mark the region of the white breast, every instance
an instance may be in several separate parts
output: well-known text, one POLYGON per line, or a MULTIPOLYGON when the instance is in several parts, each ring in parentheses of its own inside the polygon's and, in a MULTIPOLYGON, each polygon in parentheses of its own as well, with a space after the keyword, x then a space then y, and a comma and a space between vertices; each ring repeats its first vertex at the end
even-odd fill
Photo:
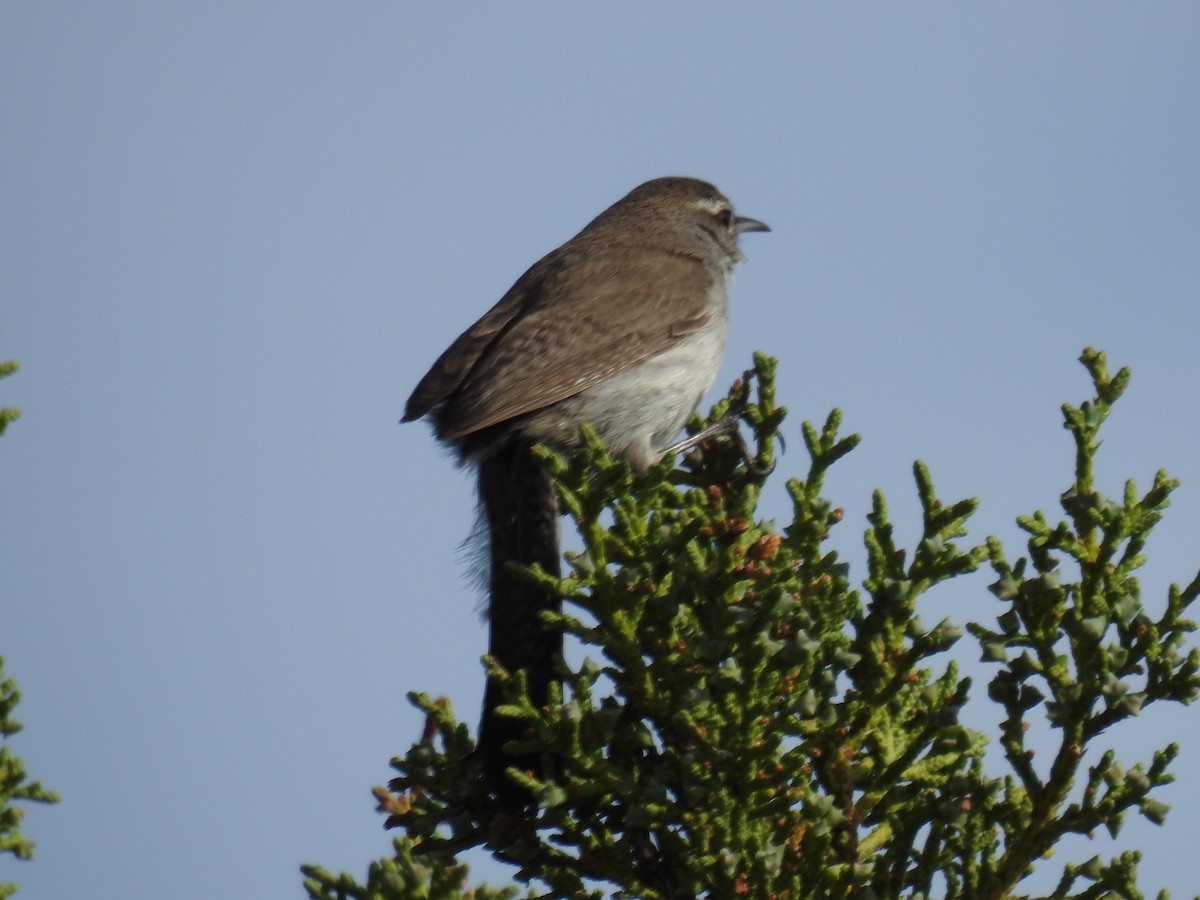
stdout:
POLYGON ((592 425, 611 454, 628 460, 635 468, 643 469, 657 461, 663 450, 669 447, 714 381, 723 354, 727 327, 727 314, 724 285, 720 284, 713 290, 712 317, 704 329, 688 336, 667 350, 573 398, 571 414, 592 425))

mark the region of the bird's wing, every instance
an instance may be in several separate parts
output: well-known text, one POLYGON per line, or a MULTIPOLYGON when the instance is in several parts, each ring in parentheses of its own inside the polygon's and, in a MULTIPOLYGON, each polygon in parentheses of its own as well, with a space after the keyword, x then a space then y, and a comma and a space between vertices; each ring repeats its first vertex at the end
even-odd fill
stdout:
POLYGON ((688 255, 644 252, 635 253, 611 254, 614 262, 610 271, 573 265, 569 254, 552 254, 532 268, 492 310, 458 339, 421 382, 409 403, 406 418, 416 417, 440 401, 445 403, 439 417, 439 437, 453 440, 565 399, 619 374, 703 328, 713 315, 708 303, 714 277, 703 263, 688 255))
POLYGON ((402 422, 419 419, 454 393, 470 375, 472 369, 523 308, 525 299, 524 292, 516 290, 531 273, 527 272, 499 302, 446 349, 422 378, 407 401, 402 422))

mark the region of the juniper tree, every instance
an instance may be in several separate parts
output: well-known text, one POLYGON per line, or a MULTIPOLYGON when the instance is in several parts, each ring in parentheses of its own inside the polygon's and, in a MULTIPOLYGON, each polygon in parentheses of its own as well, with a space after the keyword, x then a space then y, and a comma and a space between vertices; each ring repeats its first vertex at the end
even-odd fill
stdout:
POLYGON ((582 663, 561 667, 562 686, 542 708, 530 703, 522 673, 488 669, 506 683, 506 713, 526 726, 527 739, 513 750, 542 756, 541 777, 510 769, 509 775, 536 799, 526 815, 508 814, 483 790, 469 723, 459 722, 447 703, 419 693, 410 698, 427 716, 427 735, 393 763, 398 775, 375 795, 388 825, 402 830, 393 858, 374 863, 365 883, 305 866, 306 888, 312 898, 512 897, 516 891, 463 892, 459 853, 480 846, 515 866, 515 877, 548 898, 641 898, 1014 897, 1034 867, 1056 867, 1054 898, 1138 897, 1136 851, 1070 862, 1046 857, 1067 835, 1117 830, 1131 810, 1161 824, 1167 808, 1155 790, 1170 783, 1174 743, 1130 766, 1097 741, 1152 703, 1192 701, 1200 684, 1200 653, 1184 645, 1194 625, 1182 616, 1200 591, 1200 575, 1159 602, 1143 603, 1136 576, 1144 547, 1177 483, 1161 472, 1143 495, 1130 481, 1120 500, 1099 494, 1092 476, 1098 431, 1129 380, 1127 369, 1109 377, 1103 354, 1088 349, 1083 356, 1096 396, 1062 412, 1076 445, 1074 482, 1060 499, 1061 514, 1018 518, 1028 536, 1025 554, 1012 562, 994 537, 975 547, 963 541, 976 500, 941 502, 924 464, 913 466, 922 515, 920 538, 912 549, 897 547, 883 494, 876 491, 866 533, 867 569, 859 589, 827 539, 843 515, 822 493, 824 475, 859 439, 839 434, 840 415, 801 429, 810 460, 806 476, 785 483, 793 518, 781 529, 755 512, 785 413, 774 401, 773 362, 758 356, 753 375, 712 411, 714 419, 739 402, 760 462, 749 467, 733 445, 718 442, 636 477, 588 435, 586 451, 567 461, 544 455, 583 544, 562 580, 530 570, 530 583, 553 586, 567 601, 562 615, 546 614, 546 627, 564 630, 582 647, 582 663), (922 594, 986 564, 994 571, 992 619, 965 625, 994 674, 984 691, 975 690, 946 651, 965 635, 950 619, 928 628, 917 617, 922 594), (966 703, 995 703, 1003 720, 996 736, 965 727, 960 715, 966 703), (1034 723, 1052 736, 1051 753, 1031 754, 1026 735, 1034 723), (1000 750, 984 761, 989 740, 1000 750))
MULTIPOLYGON (((58 801, 58 797, 38 783, 29 781, 23 761, 12 753, 7 744, 7 739, 21 730, 22 726, 11 716, 20 699, 20 692, 14 680, 4 677, 4 658, 0 656, 0 737, 6 742, 0 748, 0 853, 8 853, 19 859, 32 859, 34 845, 20 830, 25 808, 20 804, 30 802, 53 803, 58 801)), ((19 416, 19 410, 12 408, 0 408, 0 435, 4 434, 7 426, 19 416)), ((17 371, 17 362, 0 362, 0 379, 17 371)), ((10 883, 0 883, 0 898, 8 897, 17 890, 17 885, 10 883)))

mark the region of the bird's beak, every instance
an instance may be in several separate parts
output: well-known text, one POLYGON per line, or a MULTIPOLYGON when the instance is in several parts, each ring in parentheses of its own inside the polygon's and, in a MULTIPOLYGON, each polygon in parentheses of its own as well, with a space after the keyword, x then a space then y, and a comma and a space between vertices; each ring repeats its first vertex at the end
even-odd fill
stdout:
POLYGON ((746 217, 737 217, 735 220, 735 233, 739 234, 747 232, 768 232, 771 230, 769 226, 758 220, 746 217))

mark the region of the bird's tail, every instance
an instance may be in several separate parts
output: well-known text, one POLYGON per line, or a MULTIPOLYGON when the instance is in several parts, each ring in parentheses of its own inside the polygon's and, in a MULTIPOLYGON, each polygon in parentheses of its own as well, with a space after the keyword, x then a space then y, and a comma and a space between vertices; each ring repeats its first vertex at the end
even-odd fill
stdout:
MULTIPOLYGON (((489 626, 489 652, 508 672, 525 671, 530 699, 537 706, 545 703, 563 641, 561 630, 545 628, 539 613, 543 610, 561 610, 561 598, 557 592, 540 589, 509 569, 508 562, 540 566, 547 574, 560 575, 558 503, 552 478, 532 455, 529 443, 515 442, 486 457, 479 465, 480 497, 489 532, 490 560, 488 614, 489 626)), ((503 700, 498 682, 488 679, 477 746, 491 788, 502 799, 517 799, 521 793, 504 773, 510 765, 540 775, 540 759, 533 755, 513 755, 504 751, 505 743, 523 737, 524 727, 519 721, 497 715, 496 708, 503 700)))

